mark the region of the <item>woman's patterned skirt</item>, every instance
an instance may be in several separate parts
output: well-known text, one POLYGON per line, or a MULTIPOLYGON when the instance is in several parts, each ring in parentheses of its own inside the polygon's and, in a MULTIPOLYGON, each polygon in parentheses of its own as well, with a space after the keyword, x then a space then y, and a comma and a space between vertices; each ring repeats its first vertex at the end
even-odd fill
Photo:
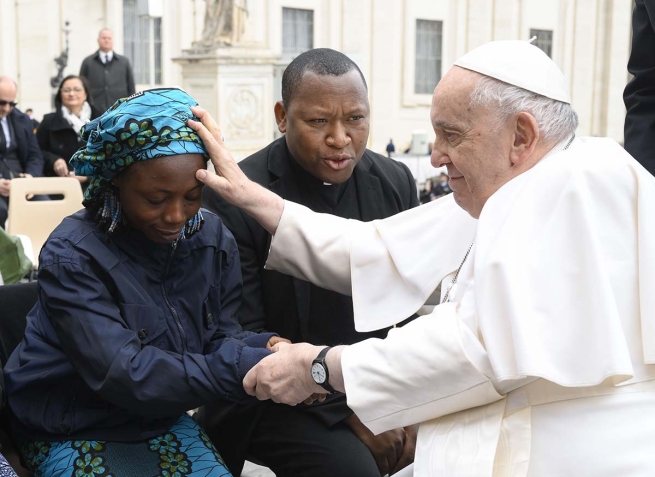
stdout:
POLYGON ((9 464, 3 456, 4 455, 0 454, 0 477, 17 477, 17 475, 9 464))
POLYGON ((166 433, 143 442, 130 443, 102 441, 33 441, 19 447, 19 451, 27 467, 34 472, 34 477, 99 477, 103 476, 126 477, 226 477, 231 476, 218 452, 205 433, 186 413, 166 433))

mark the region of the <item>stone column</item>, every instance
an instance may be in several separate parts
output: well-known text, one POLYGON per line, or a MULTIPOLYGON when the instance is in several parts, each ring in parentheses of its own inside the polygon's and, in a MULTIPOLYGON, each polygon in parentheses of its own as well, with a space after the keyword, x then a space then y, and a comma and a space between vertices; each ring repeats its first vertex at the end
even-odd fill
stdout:
POLYGON ((234 46, 221 46, 214 49, 198 49, 184 50, 181 56, 172 60, 181 66, 182 87, 206 109, 216 119, 225 137, 226 143, 234 157, 239 160, 266 146, 274 139, 274 96, 273 91, 275 67, 280 61, 280 56, 271 55, 270 51, 234 46))

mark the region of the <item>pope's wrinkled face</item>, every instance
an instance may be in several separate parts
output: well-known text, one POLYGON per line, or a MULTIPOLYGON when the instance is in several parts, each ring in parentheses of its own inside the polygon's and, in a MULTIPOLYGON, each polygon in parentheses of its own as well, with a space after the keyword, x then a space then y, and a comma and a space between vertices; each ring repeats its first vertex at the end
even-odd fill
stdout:
POLYGON ((141 232, 155 243, 170 243, 176 240, 185 224, 197 213, 200 207, 203 184, 195 178, 196 171, 206 168, 206 159, 200 154, 186 154, 153 159, 134 163, 114 178, 113 183, 119 190, 119 196, 125 218, 131 227, 141 232))
POLYGON ((470 95, 481 75, 459 67, 453 67, 440 82, 434 92, 431 110, 431 120, 436 136, 431 156, 431 162, 434 167, 446 166, 450 177, 449 184, 453 192, 455 201, 473 217, 478 218, 487 199, 512 177, 510 154, 512 136, 510 127, 496 127, 496 117, 492 109, 485 107, 470 108, 470 95))
POLYGON ((358 70, 352 70, 340 76, 320 75, 306 71, 295 90, 291 101, 286 107, 280 102, 276 105, 275 112, 279 130, 285 134, 287 144, 292 155, 305 170, 322 181, 333 184, 343 183, 352 175, 354 168, 364 154, 369 132, 369 103, 366 89, 358 70))

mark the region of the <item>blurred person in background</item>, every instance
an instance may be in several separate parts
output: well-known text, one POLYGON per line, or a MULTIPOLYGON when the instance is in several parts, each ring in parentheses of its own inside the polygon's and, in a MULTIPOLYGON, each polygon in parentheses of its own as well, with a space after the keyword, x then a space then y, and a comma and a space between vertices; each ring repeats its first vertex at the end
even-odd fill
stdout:
POLYGON ((42 122, 37 131, 37 139, 45 160, 44 175, 64 177, 69 176, 77 177, 85 188, 88 179, 83 176, 75 176, 73 168, 69 163, 70 159, 77 150, 85 144, 81 136, 81 129, 87 122, 100 116, 101 112, 92 106, 87 83, 85 79, 74 75, 68 75, 60 84, 55 99, 56 112, 45 115, 42 122))
POLYGON ((33 110, 30 108, 29 108, 25 110, 25 115, 26 113, 32 122, 34 130, 34 133, 36 133, 37 127, 38 129, 40 122, 34 118, 33 110))
MULTIPOLYGON (((43 175, 43 157, 34 133, 32 122, 28 116, 16 108, 17 84, 12 78, 0 75, 0 227, 3 227, 7 219, 9 198, 12 179, 20 177, 38 177, 43 175)), ((37 201, 42 197, 36 196, 37 201)))
POLYGON ((93 103, 101 112, 105 111, 119 99, 134 94, 135 90, 133 71, 129 60, 124 56, 120 55, 113 51, 113 33, 107 29, 103 29, 99 32, 98 41, 99 50, 83 60, 80 70, 80 76, 86 78, 90 86, 93 103))
POLYGON ((393 142, 393 139, 390 139, 390 140, 386 147, 387 157, 391 157, 391 153, 395 153, 395 146, 393 142))
POLYGON ((448 194, 452 192, 449 183, 449 176, 445 173, 441 173, 439 176, 437 181, 434 187, 434 192, 437 198, 448 194))
POLYGON ((424 183, 423 187, 420 192, 419 199, 420 203, 423 204, 427 203, 433 200, 437 197, 434 192, 434 183, 432 178, 428 178, 424 183))

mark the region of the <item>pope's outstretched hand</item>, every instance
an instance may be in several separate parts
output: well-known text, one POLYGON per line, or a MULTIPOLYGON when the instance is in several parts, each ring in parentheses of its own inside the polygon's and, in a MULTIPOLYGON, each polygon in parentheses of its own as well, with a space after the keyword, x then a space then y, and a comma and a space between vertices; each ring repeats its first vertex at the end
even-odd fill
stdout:
POLYGON ((196 178, 214 190, 228 202, 242 209, 260 223, 269 233, 274 234, 280 219, 284 206, 284 202, 279 196, 251 181, 247 177, 241 170, 223 142, 221 130, 209 113, 200 107, 192 107, 191 110, 200 121, 189 120, 187 124, 198 134, 205 146, 216 171, 200 170, 196 173, 196 178))
MULTIPOLYGON (((189 120, 186 124, 196 132, 203 142, 216 171, 197 170, 196 178, 214 190, 231 204, 240 208, 255 219, 274 236, 284 208, 284 200, 272 192, 249 180, 241 170, 225 145, 220 128, 210 114, 201 107, 191 107, 192 112, 199 121, 189 120)), ((247 393, 261 400, 270 399, 274 401, 294 405, 303 402, 310 403, 316 400, 323 401, 326 391, 312 380, 310 369, 312 362, 323 348, 306 343, 288 344, 275 339, 269 344, 273 354, 263 359, 248 372, 243 381, 243 386, 247 393)), ((332 360, 332 373, 331 384, 338 391, 343 392, 344 388, 341 370, 341 346, 331 349, 327 356, 332 360)))

